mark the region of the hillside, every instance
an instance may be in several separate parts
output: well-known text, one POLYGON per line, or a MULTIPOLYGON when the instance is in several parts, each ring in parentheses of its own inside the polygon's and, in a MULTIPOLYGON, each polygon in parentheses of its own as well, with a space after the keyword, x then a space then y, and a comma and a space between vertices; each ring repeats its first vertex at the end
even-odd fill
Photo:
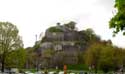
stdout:
POLYGON ((66 24, 60 25, 60 23, 57 23, 57 25, 51 27, 46 30, 45 35, 41 41, 37 42, 36 46, 38 46, 36 50, 35 51, 39 54, 41 59, 41 63, 45 65, 49 64, 49 66, 56 66, 60 65, 60 66, 64 64, 78 64, 82 61, 79 59, 82 59, 80 54, 84 53, 84 49, 85 51, 89 45, 94 41, 100 41, 99 35, 98 37, 95 33, 94 33, 92 29, 83 30, 81 31, 77 31, 75 26, 76 24, 76 23, 72 21, 66 24), (48 63, 46 64, 44 63, 48 63))

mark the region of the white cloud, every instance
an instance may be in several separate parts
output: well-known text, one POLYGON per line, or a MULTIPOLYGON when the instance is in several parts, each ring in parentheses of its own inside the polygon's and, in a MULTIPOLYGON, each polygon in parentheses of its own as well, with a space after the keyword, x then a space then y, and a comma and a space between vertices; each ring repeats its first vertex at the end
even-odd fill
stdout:
POLYGON ((23 38, 23 39, 25 46, 25 47, 32 46, 34 45, 35 39, 35 35, 45 31, 48 27, 55 25, 57 22, 61 22, 63 23, 67 21, 73 20, 77 22, 78 23, 77 27, 80 29, 91 28, 93 28, 95 32, 99 35, 104 39, 112 39, 114 44, 118 45, 123 47, 124 41, 122 40, 123 38, 123 36, 119 35, 118 37, 114 38, 112 38, 112 34, 111 30, 109 30, 108 26, 108 22, 112 16, 113 1, 112 0, 108 1, 110 0, 0 0, 0 21, 9 21, 16 25, 19 28, 20 34, 23 38))

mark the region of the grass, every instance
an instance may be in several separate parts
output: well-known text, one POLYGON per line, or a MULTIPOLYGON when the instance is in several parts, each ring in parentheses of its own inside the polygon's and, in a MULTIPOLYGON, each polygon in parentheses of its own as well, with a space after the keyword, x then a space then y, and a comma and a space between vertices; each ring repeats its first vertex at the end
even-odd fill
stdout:
POLYGON ((38 70, 34 69, 20 69, 24 72, 29 71, 33 73, 34 73, 38 70))
MULTIPOLYGON (((67 72, 69 74, 69 73, 74 73, 77 74, 81 72, 85 73, 86 71, 87 73, 95 73, 95 70, 92 70, 90 71, 90 70, 87 70, 87 69, 85 70, 85 69, 83 69, 84 67, 79 67, 79 66, 76 66, 76 68, 79 68, 79 69, 74 69, 75 68, 71 69, 72 67, 74 67, 75 65, 71 65, 67 67, 69 67, 68 69, 67 72), (70 68, 70 69, 69 68, 70 68)), ((60 69, 47 69, 47 72, 60 72, 61 71, 64 71, 60 69)), ((22 69, 23 72, 28 71, 32 72, 32 73, 35 73, 36 72, 36 69, 22 69)), ((98 70, 97 74, 106 74, 102 70, 98 70)), ((108 74, 113 74, 113 72, 111 71, 108 72, 108 74)), ((43 69, 41 71, 45 71, 45 69, 43 69)), ((80 65, 83 66, 83 65, 80 65)), ((86 67, 85 67, 86 68, 86 67)))
POLYGON ((88 67, 86 65, 82 64, 78 64, 74 65, 67 65, 67 69, 70 70, 88 70, 88 67))

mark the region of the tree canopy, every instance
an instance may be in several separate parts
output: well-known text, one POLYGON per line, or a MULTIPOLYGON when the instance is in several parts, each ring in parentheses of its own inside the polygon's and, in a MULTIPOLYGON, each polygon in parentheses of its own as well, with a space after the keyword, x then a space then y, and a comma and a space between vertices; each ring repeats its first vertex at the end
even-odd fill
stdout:
POLYGON ((86 60, 85 61, 86 64, 91 67, 95 69, 97 73, 97 69, 98 71, 99 69, 105 71, 103 72, 107 72, 113 70, 115 71, 121 68, 121 67, 124 63, 123 62, 124 57, 122 56, 124 56, 123 53, 124 50, 120 49, 121 48, 114 47, 110 44, 107 43, 106 45, 105 42, 98 42, 100 43, 95 43, 91 45, 85 53, 84 55, 86 60))
POLYGON ((4 67, 6 58, 11 51, 18 49, 24 46, 23 45, 21 38, 18 34, 19 31, 18 31, 17 27, 9 22, 0 22, 0 51, 1 59, 2 67, 2 71, 4 71, 4 67))
POLYGON ((115 5, 114 6, 117 10, 117 12, 115 16, 111 18, 110 23, 109 21, 109 26, 110 28, 114 28, 114 32, 113 30, 114 35, 121 31, 123 31, 124 36, 125 34, 125 0, 115 0, 115 5))
POLYGON ((11 68, 11 67, 16 68, 24 68, 24 65, 26 61, 26 52, 23 48, 19 48, 21 49, 14 50, 8 54, 8 55, 5 60, 5 63, 6 67, 11 68))
POLYGON ((64 25, 71 30, 74 30, 75 28, 76 23, 73 21, 68 22, 70 23, 64 24, 64 25))

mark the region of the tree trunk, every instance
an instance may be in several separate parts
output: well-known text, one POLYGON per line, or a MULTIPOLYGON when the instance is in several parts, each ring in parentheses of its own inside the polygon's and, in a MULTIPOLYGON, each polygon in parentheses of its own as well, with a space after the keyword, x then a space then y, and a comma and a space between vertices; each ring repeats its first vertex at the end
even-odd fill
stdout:
POLYGON ((5 62, 4 57, 2 57, 2 72, 4 72, 4 64, 5 62))
POLYGON ((5 54, 3 52, 1 63, 2 61, 2 70, 1 68, 2 72, 4 72, 5 64, 5 54))

